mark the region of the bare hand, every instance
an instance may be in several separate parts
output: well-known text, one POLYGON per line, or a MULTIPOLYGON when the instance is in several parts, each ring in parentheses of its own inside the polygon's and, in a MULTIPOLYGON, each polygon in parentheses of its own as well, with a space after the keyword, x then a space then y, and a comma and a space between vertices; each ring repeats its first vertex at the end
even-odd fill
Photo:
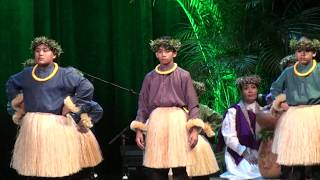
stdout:
POLYGON ((84 133, 86 133, 90 130, 84 126, 82 121, 80 119, 80 122, 78 124, 78 128, 79 132, 84 133))
POLYGON ((140 149, 144 150, 145 147, 144 138, 143 134, 141 130, 136 130, 136 139, 135 140, 137 144, 140 149))
POLYGON ((287 102, 284 102, 280 104, 281 109, 284 109, 282 110, 287 111, 289 108, 289 104, 288 106, 287 102))
POLYGON ((23 102, 19 105, 20 107, 23 111, 25 110, 24 106, 24 102, 23 102))
POLYGON ((64 116, 71 112, 71 111, 68 107, 64 105, 62 111, 62 115, 64 116))
POLYGON ((242 156, 250 163, 248 164, 254 165, 258 163, 257 152, 254 150, 252 150, 248 148, 246 148, 246 149, 242 156))
POLYGON ((191 128, 188 139, 188 142, 191 149, 195 147, 197 145, 198 139, 198 132, 196 128, 191 128))

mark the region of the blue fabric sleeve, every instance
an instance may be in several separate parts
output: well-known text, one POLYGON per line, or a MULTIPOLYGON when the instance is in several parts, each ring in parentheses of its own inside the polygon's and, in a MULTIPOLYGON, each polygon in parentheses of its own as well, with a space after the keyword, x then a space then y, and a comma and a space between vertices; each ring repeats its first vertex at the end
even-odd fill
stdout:
POLYGON ((6 94, 9 101, 10 103, 16 96, 16 95, 20 93, 22 89, 22 85, 24 80, 23 77, 23 75, 24 71, 21 72, 11 76, 8 80, 6 84, 6 94))
POLYGON ((72 99, 75 104, 81 103, 83 101, 91 101, 93 97, 94 88, 90 81, 84 77, 83 76, 77 69, 70 67, 68 68, 66 68, 65 74, 63 79, 64 81, 64 85, 70 89, 72 89, 72 92, 75 92, 71 95, 70 95, 72 99))

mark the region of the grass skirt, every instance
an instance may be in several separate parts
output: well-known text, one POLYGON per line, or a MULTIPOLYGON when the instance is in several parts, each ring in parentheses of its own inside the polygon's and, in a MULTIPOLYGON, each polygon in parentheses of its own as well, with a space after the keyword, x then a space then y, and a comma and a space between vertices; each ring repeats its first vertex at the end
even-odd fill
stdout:
POLYGON ((212 174, 218 171, 219 169, 214 153, 208 141, 202 135, 198 135, 198 142, 196 146, 188 153, 188 159, 190 163, 189 164, 186 169, 187 169, 188 176, 192 177, 197 176, 203 176, 207 175, 212 174))
POLYGON ((57 115, 46 113, 27 113, 22 120, 21 126, 18 133, 17 139, 15 143, 11 165, 19 174, 26 176, 49 177, 58 177, 67 176, 77 172, 81 169, 80 160, 80 148, 79 133, 74 122, 64 116, 57 115))
MULTIPOLYGON (((80 154, 81 158, 80 159, 80 166, 83 168, 93 167, 99 164, 103 159, 100 147, 97 140, 95 136, 91 130, 87 128, 82 128, 79 126, 77 126, 80 146, 80 154)), ((73 116, 67 115, 67 119, 68 118, 72 121, 74 121, 72 117, 73 116)))
POLYGON ((95 136, 90 129, 81 130, 80 128, 79 132, 80 132, 79 136, 80 142, 80 151, 81 156, 80 163, 82 168, 93 167, 99 164, 103 159, 99 144, 98 143, 95 136))
POLYGON ((187 164, 187 155, 189 148, 187 141, 188 136, 186 127, 187 115, 181 108, 175 107, 164 107, 153 110, 154 111, 150 114, 147 130, 145 152, 144 156, 143 165, 150 168, 162 168, 185 167, 187 164))
POLYGON ((281 165, 312 165, 320 163, 320 105, 303 105, 299 106, 293 106, 289 108, 287 112, 282 115, 279 120, 276 127, 272 149, 273 152, 278 155, 277 159, 277 163, 281 165))

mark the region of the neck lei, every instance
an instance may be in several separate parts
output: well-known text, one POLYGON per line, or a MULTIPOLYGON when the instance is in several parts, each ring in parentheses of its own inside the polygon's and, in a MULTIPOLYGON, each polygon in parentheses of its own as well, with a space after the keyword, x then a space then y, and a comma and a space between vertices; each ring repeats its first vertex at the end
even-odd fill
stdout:
POLYGON ((58 71, 59 67, 57 63, 54 63, 54 68, 52 72, 51 71, 50 75, 44 78, 40 78, 36 76, 38 75, 35 74, 35 72, 38 66, 38 64, 35 65, 32 70, 32 76, 34 80, 41 82, 47 81, 54 77, 58 71))
POLYGON ((158 68, 160 68, 160 64, 155 67, 155 71, 159 74, 164 75, 169 74, 176 70, 177 66, 177 65, 178 64, 174 63, 172 68, 171 68, 167 70, 163 71, 158 68))
POLYGON ((295 75, 302 77, 307 76, 312 73, 315 68, 316 68, 317 64, 316 60, 312 60, 312 65, 311 67, 307 72, 303 73, 298 72, 297 67, 299 63, 300 62, 296 62, 294 65, 294 71, 295 75))

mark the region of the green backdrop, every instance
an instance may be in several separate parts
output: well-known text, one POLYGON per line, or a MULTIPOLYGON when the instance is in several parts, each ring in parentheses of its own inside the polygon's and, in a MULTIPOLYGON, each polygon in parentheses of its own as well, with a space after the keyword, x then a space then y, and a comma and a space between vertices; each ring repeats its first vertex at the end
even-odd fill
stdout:
MULTIPOLYGON (((29 48, 30 42, 34 37, 44 35, 57 40, 61 45, 64 51, 59 61, 61 66, 72 66, 84 72, 125 87, 134 91, 139 92, 144 75, 158 63, 148 46, 149 40, 163 35, 174 35, 179 27, 179 23, 186 22, 184 15, 174 0, 159 1, 147 0, 19 0, 0 0, 0 45, 1 49, 0 58, 1 64, 0 85, 0 97, 1 117, 0 126, 1 130, 0 159, 1 168, 0 175, 10 177, 14 171, 9 168, 10 159, 17 128, 10 119, 6 112, 5 83, 9 76, 21 70, 21 63, 32 56, 29 48)), ((104 107, 104 118, 95 126, 95 132, 101 145, 106 160, 101 166, 100 170, 107 173, 120 170, 119 147, 120 142, 116 142, 110 145, 108 143, 117 133, 127 126, 135 117, 138 96, 129 92, 112 86, 90 77, 95 87, 95 99, 104 107)))

